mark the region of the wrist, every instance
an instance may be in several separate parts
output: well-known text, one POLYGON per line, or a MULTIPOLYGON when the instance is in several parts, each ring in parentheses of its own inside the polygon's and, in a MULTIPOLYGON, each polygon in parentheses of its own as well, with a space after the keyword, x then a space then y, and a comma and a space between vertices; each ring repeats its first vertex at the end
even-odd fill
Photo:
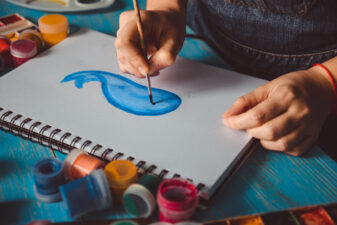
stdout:
POLYGON ((316 80, 316 82, 323 88, 321 89, 324 94, 321 100, 327 100, 330 104, 330 111, 328 112, 335 114, 337 113, 337 96, 335 82, 334 78, 331 74, 329 70, 323 65, 319 64, 314 64, 314 66, 309 69, 308 70, 309 74, 313 75, 313 76, 316 80))

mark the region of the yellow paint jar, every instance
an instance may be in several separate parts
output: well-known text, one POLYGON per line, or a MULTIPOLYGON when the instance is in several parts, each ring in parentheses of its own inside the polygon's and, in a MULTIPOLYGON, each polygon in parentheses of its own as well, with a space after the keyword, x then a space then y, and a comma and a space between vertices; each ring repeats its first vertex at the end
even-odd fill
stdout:
POLYGON ((40 18, 38 22, 40 31, 41 31, 42 36, 46 44, 50 45, 54 45, 60 42, 66 38, 68 33, 68 21, 66 17, 62 15, 58 14, 49 14, 51 15, 46 15, 40 18))
POLYGON ((124 191, 132 184, 136 182, 138 177, 137 176, 137 168, 131 161, 125 160, 114 160, 116 161, 112 161, 106 165, 105 169, 105 173, 109 184, 110 189, 114 198, 117 202, 121 202, 124 191))

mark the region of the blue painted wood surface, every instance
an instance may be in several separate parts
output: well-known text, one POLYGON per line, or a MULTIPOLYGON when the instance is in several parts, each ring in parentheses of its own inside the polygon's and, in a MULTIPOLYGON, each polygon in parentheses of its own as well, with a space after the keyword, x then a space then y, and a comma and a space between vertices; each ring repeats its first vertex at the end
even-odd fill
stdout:
MULTIPOLYGON (((301 206, 334 202, 337 202, 337 164, 316 146, 302 158, 298 158, 264 150, 260 148, 253 154, 231 180, 223 186, 209 210, 200 212, 195 216, 195 220, 202 221, 256 213, 267 212, 301 206)), ((36 201, 33 192, 33 183, 31 170, 34 164, 40 159, 53 156, 51 150, 26 140, 21 139, 8 133, 0 131, 0 224, 24 224, 32 220, 47 219, 54 221, 67 221, 72 220, 67 215, 62 202, 47 204, 36 201)), ((118 28, 118 17, 121 12, 128 9, 132 9, 132 1, 117 0, 115 5, 105 10, 72 14, 65 14, 69 20, 73 31, 81 27, 86 27, 110 34, 115 35, 118 28)), ((184 57, 222 67, 229 68, 218 55, 203 42, 187 38, 180 55, 184 57)), ((18 13, 30 19, 36 23, 39 17, 47 13, 27 9, 12 5, 4 1, 0 1, 0 16, 14 13, 18 13)), ((125 218, 129 217, 118 207, 91 215, 84 219, 103 218, 125 218)), ((57 157, 64 160, 65 156, 56 152, 57 157)), ((140 1, 143 8, 146 1, 140 1)))

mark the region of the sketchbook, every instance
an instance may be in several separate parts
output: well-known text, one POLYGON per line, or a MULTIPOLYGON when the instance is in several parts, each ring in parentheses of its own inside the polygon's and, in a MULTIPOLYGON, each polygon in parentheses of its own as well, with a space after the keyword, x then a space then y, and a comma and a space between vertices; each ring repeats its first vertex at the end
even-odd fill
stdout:
POLYGON ((159 76, 152 77, 153 98, 157 105, 151 106, 148 99, 147 84, 146 80, 122 73, 119 69, 114 46, 114 37, 91 30, 80 30, 80 31, 26 63, 10 72, 0 78, 0 125, 2 129, 62 152, 66 153, 75 148, 83 149, 89 153, 108 161, 119 158, 132 160, 139 167, 167 178, 177 176, 192 180, 198 187, 201 197, 209 199, 248 153, 253 139, 247 133, 230 129, 222 124, 222 115, 238 97, 265 83, 267 81, 178 57, 174 65, 161 71, 159 76))

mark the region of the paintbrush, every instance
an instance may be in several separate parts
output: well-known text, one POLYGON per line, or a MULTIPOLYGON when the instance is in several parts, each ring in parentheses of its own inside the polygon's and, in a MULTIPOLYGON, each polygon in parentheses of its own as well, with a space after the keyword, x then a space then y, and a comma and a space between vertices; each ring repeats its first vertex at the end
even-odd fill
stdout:
MULTIPOLYGON (((145 43, 143 31, 141 17, 139 7, 138 0, 133 0, 134 9, 136 14, 137 22, 137 26, 140 40, 140 44, 143 52, 146 58, 147 58, 147 54, 146 43, 145 43)), ((146 75, 148 86, 149 98, 152 105, 154 105, 152 94, 150 77, 148 73, 146 75)))

